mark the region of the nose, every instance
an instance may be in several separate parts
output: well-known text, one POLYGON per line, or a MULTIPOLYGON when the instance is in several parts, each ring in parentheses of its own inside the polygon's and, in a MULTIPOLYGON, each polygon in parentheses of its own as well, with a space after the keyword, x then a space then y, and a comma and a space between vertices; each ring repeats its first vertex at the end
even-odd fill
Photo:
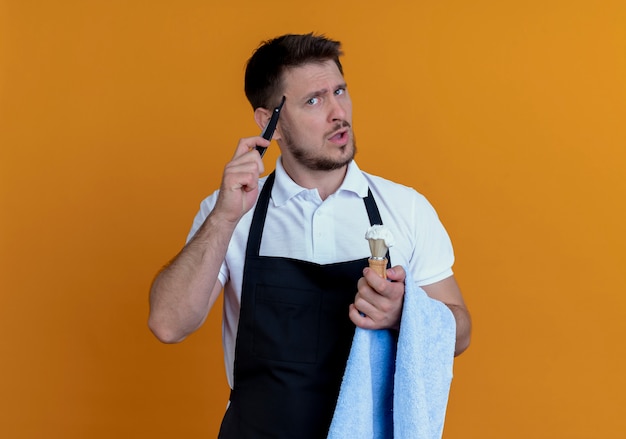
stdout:
POLYGON ((347 110, 348 103, 346 99, 342 96, 338 97, 333 95, 330 100, 329 119, 332 122, 340 120, 346 120, 348 109, 347 110))

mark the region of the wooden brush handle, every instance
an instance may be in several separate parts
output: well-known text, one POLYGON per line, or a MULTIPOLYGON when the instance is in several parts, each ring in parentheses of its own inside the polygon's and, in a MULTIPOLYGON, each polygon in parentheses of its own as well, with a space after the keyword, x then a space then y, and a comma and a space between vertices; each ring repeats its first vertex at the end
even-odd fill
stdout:
POLYGON ((368 258, 369 266, 371 268, 382 277, 385 279, 387 279, 386 271, 388 260, 385 258, 380 259, 368 258))

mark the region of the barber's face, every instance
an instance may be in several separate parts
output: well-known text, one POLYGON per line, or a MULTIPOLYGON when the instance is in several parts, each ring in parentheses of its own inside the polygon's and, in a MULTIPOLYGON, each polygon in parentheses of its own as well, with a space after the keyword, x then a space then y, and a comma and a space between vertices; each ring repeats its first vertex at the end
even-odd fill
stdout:
POLYGON ((288 69, 283 76, 283 84, 286 101, 280 116, 277 132, 284 160, 292 160, 311 170, 329 170, 341 168, 352 160, 356 151, 354 135, 352 129, 352 104, 344 79, 335 63, 330 60, 322 63, 310 63, 299 67, 288 69))

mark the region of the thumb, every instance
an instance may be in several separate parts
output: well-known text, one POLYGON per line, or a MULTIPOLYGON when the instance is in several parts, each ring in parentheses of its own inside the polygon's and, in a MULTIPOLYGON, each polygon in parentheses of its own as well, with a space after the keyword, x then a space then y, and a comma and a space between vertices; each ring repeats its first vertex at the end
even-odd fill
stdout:
POLYGON ((404 281, 406 277, 406 273, 404 269, 401 265, 397 265, 387 270, 387 278, 392 281, 398 282, 402 282, 404 281))

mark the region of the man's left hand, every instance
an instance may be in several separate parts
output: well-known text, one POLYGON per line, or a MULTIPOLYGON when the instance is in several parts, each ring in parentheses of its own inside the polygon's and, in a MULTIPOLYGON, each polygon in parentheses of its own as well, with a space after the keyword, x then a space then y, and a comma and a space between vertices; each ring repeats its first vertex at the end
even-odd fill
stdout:
POLYGON ((381 329, 386 328, 399 329, 405 289, 405 280, 406 274, 402 266, 396 266, 387 270, 387 279, 384 279, 367 266, 363 272, 363 277, 357 282, 358 291, 355 297, 354 303, 350 305, 349 317, 356 326, 367 329, 381 329))

